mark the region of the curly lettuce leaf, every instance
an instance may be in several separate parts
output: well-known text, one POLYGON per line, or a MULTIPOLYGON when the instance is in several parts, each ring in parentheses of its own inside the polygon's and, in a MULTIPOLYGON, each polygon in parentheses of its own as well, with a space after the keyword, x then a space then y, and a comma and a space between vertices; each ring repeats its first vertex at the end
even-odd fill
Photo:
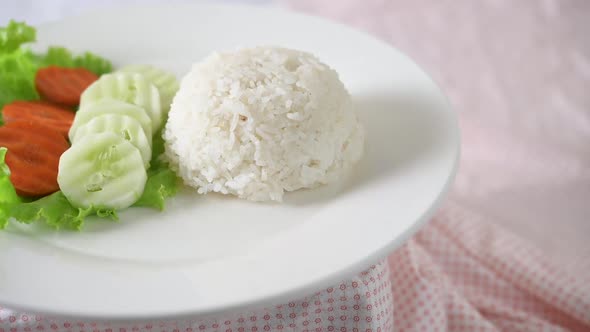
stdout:
MULTIPOLYGON (((165 150, 165 142, 162 135, 163 128, 156 132, 153 136, 152 143, 152 158, 150 162, 150 169, 156 169, 166 167, 168 166, 166 162, 161 158, 165 150)), ((163 123, 167 123, 167 115, 165 115, 163 119, 163 123)))
POLYGON ((20 49, 12 53, 6 54, 0 54, 0 110, 4 105, 16 100, 36 100, 40 98, 34 86, 34 77, 38 68, 35 63, 35 56, 31 51, 20 49))
POLYGON ((26 43, 32 42, 36 40, 36 30, 32 27, 23 22, 17 22, 12 19, 6 27, 0 27, 0 53, 9 53, 14 51, 20 48, 20 46, 26 43))
POLYGON ((1 147, 0 150, 0 229, 4 228, 8 221, 10 217, 10 212, 13 206, 17 205, 20 201, 20 199, 16 193, 15 189, 10 180, 10 171, 9 167, 5 164, 5 157, 7 150, 5 147, 1 147))
POLYGON ((139 200, 133 206, 149 207, 157 209, 161 211, 165 208, 165 200, 170 197, 174 196, 178 190, 178 179, 176 175, 161 158, 161 156, 164 151, 164 141, 161 134, 161 130, 153 136, 152 151, 153 157, 150 163, 150 168, 148 171, 148 179, 143 193, 139 200))
POLYGON ((111 209, 98 209, 93 207, 85 208, 78 208, 73 206, 60 190, 50 195, 31 202, 21 203, 13 207, 11 215, 17 222, 28 224, 35 222, 44 222, 51 227, 55 229, 81 230, 86 217, 93 215, 103 218, 108 218, 114 220, 119 220, 116 211, 111 209))
POLYGON ((40 56, 39 61, 39 67, 44 67, 52 65, 63 67, 75 67, 74 58, 71 52, 67 49, 63 47, 51 46, 53 47, 49 47, 46 53, 40 56))
POLYGON ((74 58, 74 63, 75 67, 81 67, 85 68, 99 76, 110 72, 113 70, 111 62, 101 57, 90 52, 86 52, 74 58))
MULTIPOLYGON (((34 77, 37 70, 36 57, 31 51, 21 48, 21 45, 36 40, 36 33, 35 29, 23 22, 16 22, 11 20, 7 27, 0 27, 0 109, 6 104, 18 99, 29 100, 35 100, 39 98, 34 85, 34 77)), ((0 125, 2 121, 0 117, 0 125)))
POLYGON ((51 65, 73 68, 76 67, 82 67, 87 69, 97 75, 101 75, 112 71, 112 64, 107 60, 90 52, 86 52, 79 56, 75 56, 67 49, 63 47, 53 46, 48 49, 45 55, 40 57, 40 63, 39 67, 45 67, 51 65))
POLYGON ((16 191, 10 180, 11 173, 9 168, 5 162, 5 157, 8 149, 4 147, 0 147, 0 202, 3 203, 11 204, 20 202, 20 198, 16 193, 16 191))
POLYGON ((20 75, 24 76, 29 79, 33 79, 38 68, 37 61, 37 56, 27 49, 22 48, 10 53, 0 53, 0 72, 4 75, 20 75))
POLYGON ((148 171, 148 179, 143 194, 133 206, 153 208, 162 211, 165 207, 165 200, 170 197, 174 196, 177 192, 178 184, 176 175, 173 171, 166 167, 161 168, 148 171))

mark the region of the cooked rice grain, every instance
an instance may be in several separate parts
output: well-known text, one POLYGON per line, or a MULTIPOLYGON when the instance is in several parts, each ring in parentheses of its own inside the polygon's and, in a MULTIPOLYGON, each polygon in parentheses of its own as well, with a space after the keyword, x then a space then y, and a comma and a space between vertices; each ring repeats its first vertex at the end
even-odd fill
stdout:
POLYGON ((166 142, 166 157, 185 184, 197 188, 199 193, 216 192, 235 195, 254 201, 274 200, 281 201, 285 191, 292 191, 302 188, 310 188, 336 180, 362 156, 364 135, 355 113, 350 96, 334 71, 311 54, 289 49, 270 47, 258 47, 229 53, 215 53, 193 66, 192 70, 183 78, 179 92, 174 99, 163 135, 166 142))

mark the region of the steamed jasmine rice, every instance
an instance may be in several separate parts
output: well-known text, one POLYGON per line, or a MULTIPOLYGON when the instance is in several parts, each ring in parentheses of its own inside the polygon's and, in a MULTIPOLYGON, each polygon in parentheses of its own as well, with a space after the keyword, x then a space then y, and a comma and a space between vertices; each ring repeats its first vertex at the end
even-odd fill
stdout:
POLYGON ((339 79, 338 74, 309 53, 274 47, 258 47, 229 53, 215 53, 193 66, 192 70, 183 78, 180 89, 173 101, 163 136, 166 142, 165 155, 172 167, 186 184, 197 189, 199 193, 218 192, 256 201, 274 200, 281 201, 285 191, 316 187, 336 180, 362 156, 364 135, 354 110, 350 96, 339 79))

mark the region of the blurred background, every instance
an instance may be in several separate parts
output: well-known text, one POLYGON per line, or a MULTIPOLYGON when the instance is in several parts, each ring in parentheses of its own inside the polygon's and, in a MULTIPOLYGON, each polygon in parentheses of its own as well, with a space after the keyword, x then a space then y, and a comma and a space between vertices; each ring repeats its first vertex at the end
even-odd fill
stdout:
MULTIPOLYGON (((217 3, 244 3, 259 6, 276 6, 324 17, 350 25, 374 35, 409 55, 429 73, 449 97, 459 116, 463 139, 461 167, 451 199, 493 216, 495 221, 558 259, 567 257, 570 262, 589 265, 590 201, 590 0, 415 0, 224 0, 217 3)), ((0 0, 0 25, 12 18, 38 24, 97 8, 125 4, 140 4, 165 2, 152 0, 101 1, 79 0, 0 0)))

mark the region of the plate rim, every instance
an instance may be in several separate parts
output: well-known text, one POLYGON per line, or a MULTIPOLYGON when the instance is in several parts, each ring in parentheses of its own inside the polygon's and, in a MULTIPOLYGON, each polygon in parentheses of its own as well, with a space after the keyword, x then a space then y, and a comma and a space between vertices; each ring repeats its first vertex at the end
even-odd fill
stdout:
POLYGON ((247 10, 265 11, 269 13, 274 13, 278 12, 283 15, 297 16, 326 24, 335 25, 347 31, 356 33, 394 50, 407 61, 413 64, 439 91, 452 115, 452 128, 455 139, 453 143, 454 153, 451 169, 435 200, 431 204, 411 226, 400 233, 387 244, 364 259, 350 264, 346 267, 331 273, 319 279, 300 287, 292 288, 286 291, 269 296, 243 302, 235 302, 231 305, 220 308, 210 308, 206 310, 195 311, 189 308, 181 312, 144 315, 139 313, 135 315, 107 316, 90 314, 79 312, 65 312, 40 306, 30 305, 24 305, 7 301, 2 301, 2 305, 11 309, 56 316, 66 316, 70 318, 89 320, 107 320, 113 322, 122 322, 151 319, 162 320, 189 318, 229 313, 248 307, 279 303, 286 298, 297 298, 304 294, 311 294, 315 291, 331 286, 346 277, 351 276, 384 259, 392 252, 406 243, 408 239, 428 223, 447 197, 454 182, 458 171, 461 152, 461 136, 457 114, 453 109, 449 99, 440 86, 421 66, 403 52, 376 36, 342 23, 333 20, 279 7, 262 7, 252 4, 235 4, 201 3, 195 3, 149 4, 121 5, 108 6, 36 25, 39 30, 57 24, 61 24, 70 20, 93 16, 115 9, 126 9, 135 8, 139 9, 165 7, 181 7, 186 6, 230 9, 241 8, 247 10))

